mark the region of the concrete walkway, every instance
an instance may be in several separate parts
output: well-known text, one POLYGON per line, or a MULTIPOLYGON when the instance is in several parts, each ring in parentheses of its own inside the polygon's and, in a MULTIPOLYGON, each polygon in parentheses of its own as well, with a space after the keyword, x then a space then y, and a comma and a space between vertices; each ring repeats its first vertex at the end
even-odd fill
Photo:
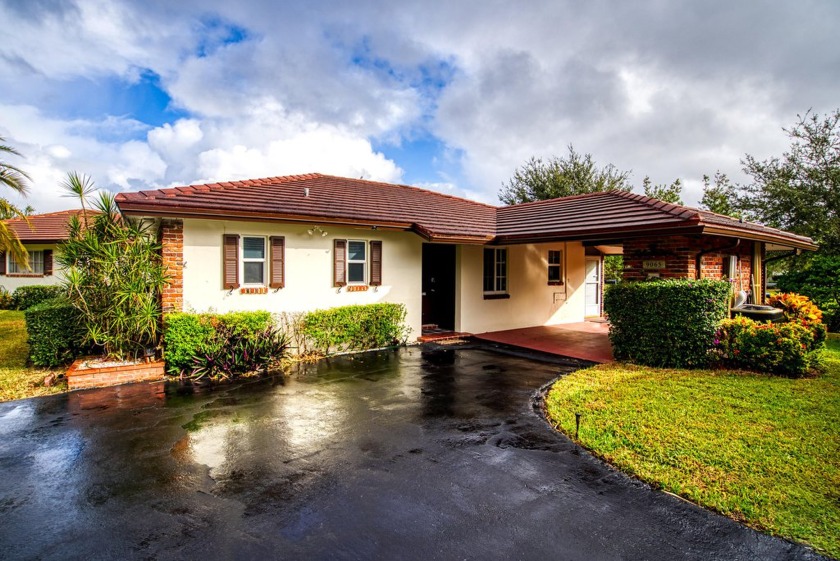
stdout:
POLYGON ((609 324, 605 322, 591 321, 585 322, 533 327, 483 333, 473 336, 480 340, 512 346, 599 363, 608 363, 614 360, 609 339, 609 324))

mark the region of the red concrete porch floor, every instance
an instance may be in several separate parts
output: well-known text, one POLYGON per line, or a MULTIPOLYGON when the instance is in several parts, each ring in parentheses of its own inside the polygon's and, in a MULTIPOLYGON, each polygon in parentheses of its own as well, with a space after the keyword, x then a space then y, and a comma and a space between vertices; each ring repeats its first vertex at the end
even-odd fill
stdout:
POLYGON ((610 324, 603 322, 582 322, 547 326, 540 326, 518 329, 483 333, 474 335, 476 339, 498 343, 599 363, 613 362, 614 358, 608 336, 610 324))

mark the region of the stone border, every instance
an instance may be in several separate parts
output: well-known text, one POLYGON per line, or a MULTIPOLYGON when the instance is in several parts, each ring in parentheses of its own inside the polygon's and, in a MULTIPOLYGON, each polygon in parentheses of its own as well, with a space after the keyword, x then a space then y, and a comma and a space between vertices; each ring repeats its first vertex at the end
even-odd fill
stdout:
POLYGON ((111 386, 144 381, 159 381, 165 378, 164 361, 131 363, 98 368, 94 367, 85 367, 84 363, 92 359, 88 357, 77 359, 68 369, 66 373, 69 390, 73 390, 111 386))

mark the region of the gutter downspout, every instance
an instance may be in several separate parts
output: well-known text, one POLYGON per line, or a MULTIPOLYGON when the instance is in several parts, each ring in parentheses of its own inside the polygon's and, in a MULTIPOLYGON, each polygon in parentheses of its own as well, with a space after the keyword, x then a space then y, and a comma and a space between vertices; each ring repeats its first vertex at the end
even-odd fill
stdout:
POLYGON ((722 247, 699 251, 696 256, 695 267, 695 278, 698 280, 702 278, 701 263, 702 257, 706 254, 717 252, 722 252, 737 249, 740 245, 741 241, 739 238, 733 245, 729 246, 722 247))

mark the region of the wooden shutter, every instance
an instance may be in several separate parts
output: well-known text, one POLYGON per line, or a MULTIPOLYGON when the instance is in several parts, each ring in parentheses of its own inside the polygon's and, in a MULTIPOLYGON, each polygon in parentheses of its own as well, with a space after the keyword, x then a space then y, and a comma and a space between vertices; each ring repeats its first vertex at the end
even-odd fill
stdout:
POLYGON ((347 240, 342 240, 336 239, 334 242, 334 286, 341 287, 346 285, 347 267, 347 240))
POLYGON ((239 249, 238 247, 239 235, 227 234, 223 236, 223 283, 224 289, 235 289, 239 287, 239 249))
POLYGON ((51 276, 53 273, 53 251, 48 249, 43 250, 43 274, 46 276, 51 276))
POLYGON ((382 282, 382 241, 369 241, 370 253, 370 286, 381 286, 382 282))
POLYGON ((6 253, 4 252, 0 252, 0 275, 6 275, 6 253))
POLYGON ((270 279, 269 288, 284 288, 285 282, 284 266, 285 256, 285 238, 281 236, 270 236, 270 279))

